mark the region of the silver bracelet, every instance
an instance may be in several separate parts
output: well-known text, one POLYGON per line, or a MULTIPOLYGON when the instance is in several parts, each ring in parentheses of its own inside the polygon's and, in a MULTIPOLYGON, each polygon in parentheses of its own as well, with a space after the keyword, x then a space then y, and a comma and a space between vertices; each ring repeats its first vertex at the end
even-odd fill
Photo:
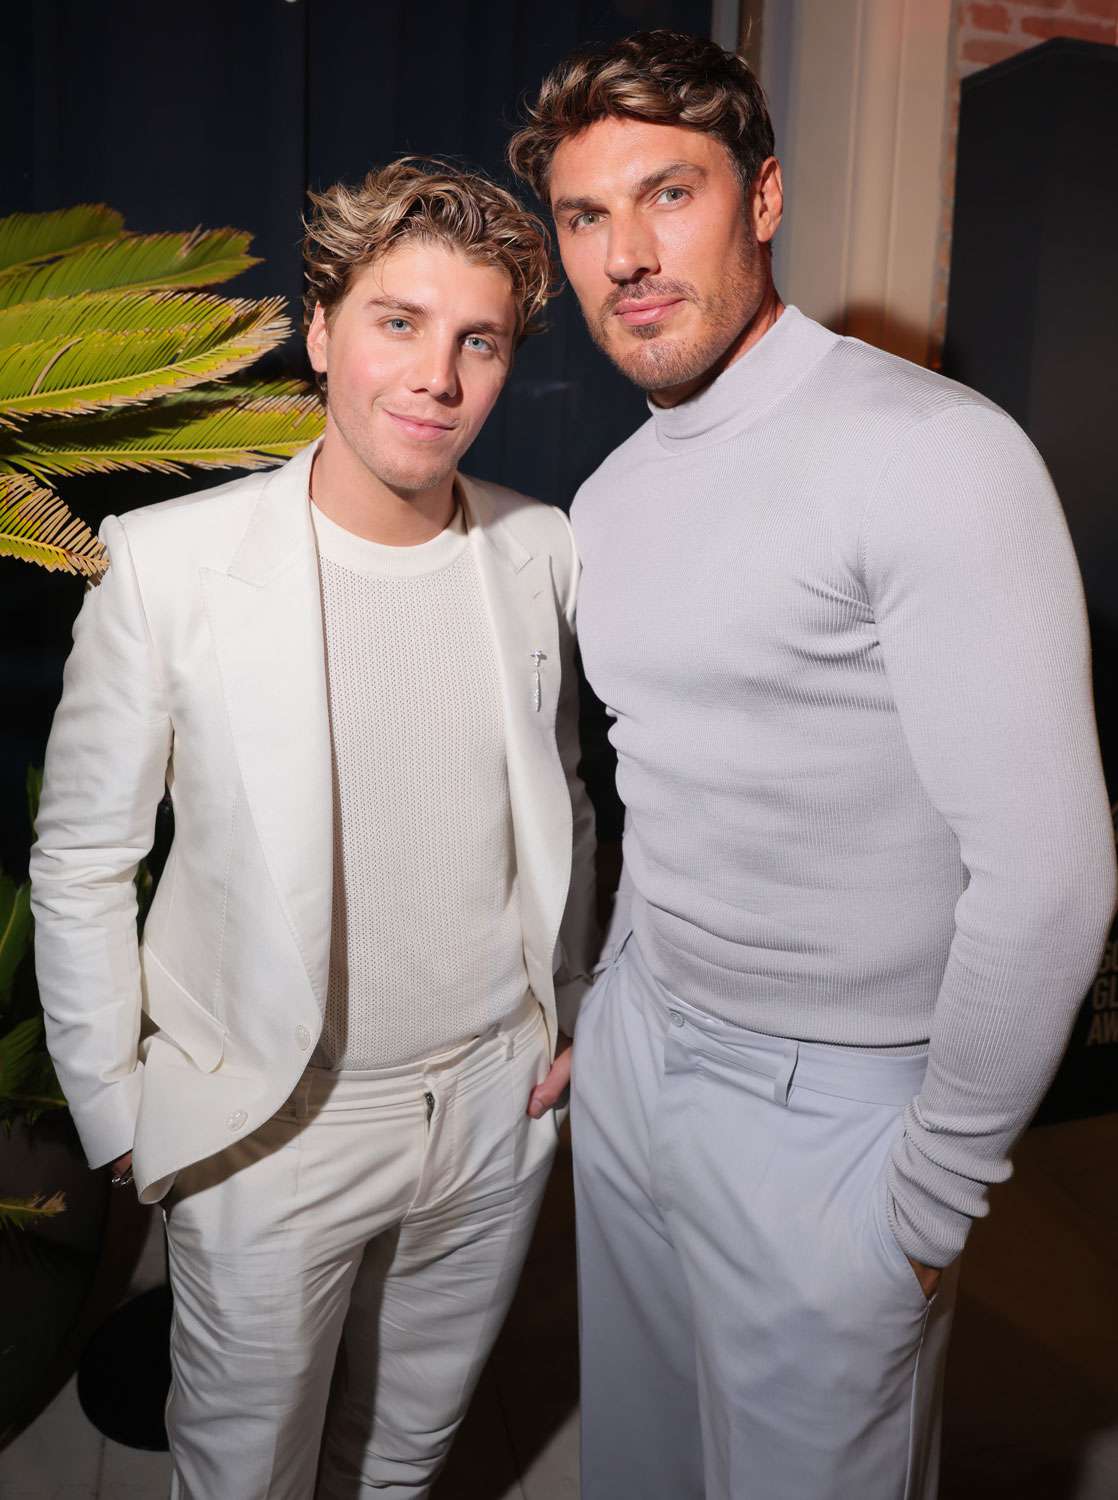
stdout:
POLYGON ((127 1185, 133 1183, 133 1170, 130 1165, 124 1172, 119 1174, 113 1173, 110 1178, 111 1184, 115 1186, 127 1185))

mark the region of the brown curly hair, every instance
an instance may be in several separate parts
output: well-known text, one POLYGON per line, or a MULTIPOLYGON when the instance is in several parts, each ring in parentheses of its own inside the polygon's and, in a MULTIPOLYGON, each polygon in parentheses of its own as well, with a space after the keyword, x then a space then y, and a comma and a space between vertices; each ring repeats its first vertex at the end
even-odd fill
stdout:
POLYGON ((517 309, 517 341, 540 329, 540 314, 553 291, 549 233, 539 217, 523 208, 511 193, 482 176, 434 158, 407 156, 369 173, 358 187, 338 182, 321 193, 309 193, 314 210, 304 221, 303 257, 305 266, 304 331, 308 329, 318 303, 328 317, 345 295, 356 271, 372 263, 406 240, 420 239, 455 247, 472 261, 499 266, 510 276, 517 309))
POLYGON ((526 124, 511 137, 507 157, 514 173, 532 185, 540 199, 546 201, 548 176, 555 152, 563 141, 604 118, 630 118, 653 123, 686 126, 718 137, 730 152, 747 191, 764 161, 774 153, 773 130, 763 90, 751 70, 740 58, 701 37, 660 29, 632 35, 608 46, 576 50, 544 78, 534 104, 525 104, 526 124))

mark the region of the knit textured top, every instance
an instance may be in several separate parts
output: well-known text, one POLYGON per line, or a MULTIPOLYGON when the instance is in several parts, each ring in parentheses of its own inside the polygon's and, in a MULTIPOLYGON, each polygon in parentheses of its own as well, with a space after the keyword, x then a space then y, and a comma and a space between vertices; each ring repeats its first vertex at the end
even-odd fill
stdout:
POLYGON ((584 569, 579 602, 580 643, 589 680, 610 711, 626 825, 624 853, 633 929, 652 971, 669 990, 723 1019, 774 1035, 864 1048, 931 1043, 926 1083, 906 1114, 890 1163, 893 1229, 906 1253, 935 1266, 955 1257, 991 1183, 1008 1176, 1007 1150, 1041 1100, 1099 956, 1114 901, 1114 852, 1092 709, 1086 619, 1078 570, 1060 505, 1040 458, 1011 418, 972 391, 823 327, 789 307, 766 335, 695 398, 653 415, 581 488, 571 514, 584 569))
POLYGON ((313 1062, 345 1071, 401 1065, 445 1052, 513 1012, 527 990, 505 755, 503 712, 490 623, 461 517, 432 541, 413 547, 386 547, 353 535, 312 507, 320 561, 335 784, 334 896, 330 970, 323 1032, 313 1062))

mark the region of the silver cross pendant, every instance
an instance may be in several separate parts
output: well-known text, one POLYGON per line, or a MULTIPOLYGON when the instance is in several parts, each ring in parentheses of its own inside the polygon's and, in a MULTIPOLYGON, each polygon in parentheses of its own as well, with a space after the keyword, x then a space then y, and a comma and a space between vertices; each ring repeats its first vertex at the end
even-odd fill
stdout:
POLYGON ((547 659, 546 653, 538 649, 531 652, 531 657, 535 664, 534 673, 534 708, 536 712, 540 712, 542 699, 541 668, 541 663, 547 659))

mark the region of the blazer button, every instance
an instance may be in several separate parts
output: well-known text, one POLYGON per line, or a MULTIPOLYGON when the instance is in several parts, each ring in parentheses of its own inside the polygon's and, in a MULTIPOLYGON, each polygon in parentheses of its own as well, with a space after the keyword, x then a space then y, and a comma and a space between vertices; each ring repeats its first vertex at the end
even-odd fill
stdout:
POLYGON ((311 1033, 305 1025, 300 1025, 296 1027, 295 1038, 299 1047, 305 1050, 311 1045, 311 1033))
POLYGON ((244 1110, 237 1110, 228 1115, 226 1123, 228 1128, 234 1132, 242 1128, 246 1122, 248 1117, 244 1110))

